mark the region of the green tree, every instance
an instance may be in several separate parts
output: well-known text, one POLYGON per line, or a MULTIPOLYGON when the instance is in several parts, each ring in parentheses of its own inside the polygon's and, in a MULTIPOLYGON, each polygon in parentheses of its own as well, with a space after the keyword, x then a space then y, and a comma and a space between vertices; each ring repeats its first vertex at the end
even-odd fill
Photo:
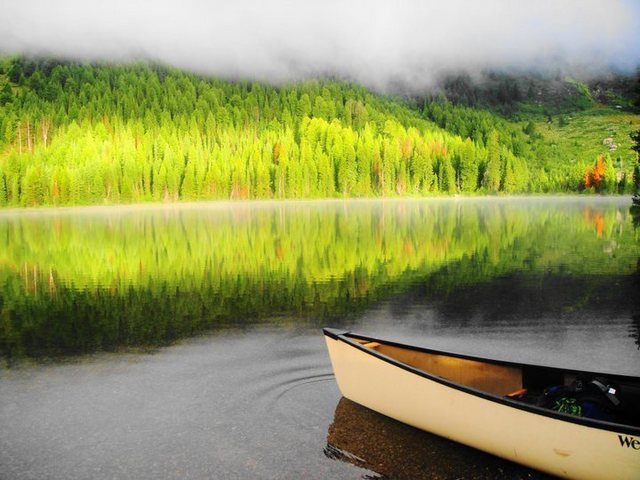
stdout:
POLYGON ((349 196, 355 187, 357 178, 356 164, 355 139, 351 129, 343 129, 341 143, 341 155, 340 162, 338 166, 338 181, 339 189, 343 196, 349 196))
POLYGON ((320 144, 317 144, 314 156, 316 160, 316 164, 318 165, 318 190, 321 197, 328 198, 333 197, 335 193, 335 188, 333 168, 333 164, 326 153, 323 150, 320 144))
POLYGON ((618 182, 617 173, 614 167, 610 154, 606 153, 604 161, 605 169, 604 174, 603 191, 610 194, 615 194, 618 190, 618 182))
POLYGON ((508 193, 512 193, 518 191, 518 181, 516 171, 516 159, 512 152, 503 147, 501 152, 501 156, 503 168, 502 179, 502 190, 508 193))
POLYGON ((467 139, 463 144, 460 151, 460 159, 459 166, 460 190, 464 192, 473 192, 476 190, 478 182, 478 165, 476 157, 475 147, 471 139, 467 139))
POLYGON ((388 196, 393 193, 396 185, 396 166, 400 163, 401 157, 401 151, 398 141, 394 138, 389 138, 385 138, 383 143, 382 166, 380 178, 380 185, 383 196, 388 196))
POLYGON ((371 174, 372 176, 372 165, 374 154, 375 145, 371 129, 367 125, 362 134, 358 139, 356 151, 356 164, 358 169, 357 176, 357 186, 356 190, 358 195, 367 196, 371 195, 372 191, 371 174))
POLYGON ((26 171, 22 180, 21 197, 21 205, 29 207, 36 206, 44 204, 44 187, 42 183, 42 173, 39 166, 29 166, 26 171))
POLYGON ((501 150, 499 142, 498 132, 494 130, 490 133, 488 140, 488 153, 486 163, 483 183, 488 192, 496 192, 500 189, 501 173, 501 165, 500 152, 501 150))
POLYGON ((7 195, 6 180, 4 174, 0 168, 0 206, 4 206, 7 205, 7 195))
POLYGON ((439 165, 439 172, 438 176, 440 181, 440 186, 439 191, 447 193, 455 193, 457 189, 456 184, 456 177, 455 170, 452 164, 450 159, 448 155, 443 155, 440 160, 439 165))

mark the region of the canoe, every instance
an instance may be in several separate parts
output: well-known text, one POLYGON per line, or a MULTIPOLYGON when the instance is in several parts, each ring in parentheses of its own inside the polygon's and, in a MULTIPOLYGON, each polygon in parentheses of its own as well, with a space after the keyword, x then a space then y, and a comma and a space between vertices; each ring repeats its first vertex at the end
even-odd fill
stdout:
POLYGON ((406 345, 325 327, 323 331, 337 383, 343 396, 368 408, 412 426, 521 464, 564 478, 589 479, 640 479, 640 377, 508 362, 406 345))

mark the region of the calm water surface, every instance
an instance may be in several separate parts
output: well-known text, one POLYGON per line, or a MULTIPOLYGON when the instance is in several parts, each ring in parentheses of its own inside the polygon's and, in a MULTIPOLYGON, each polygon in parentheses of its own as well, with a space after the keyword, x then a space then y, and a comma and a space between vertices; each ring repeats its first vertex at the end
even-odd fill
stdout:
POLYGON ((318 328, 330 325, 437 348, 531 362, 637 375, 640 371, 640 231, 633 229, 627 198, 484 199, 216 204, 0 212, 0 474, 0 478, 294 478, 544 478, 540 474, 401 425, 340 398, 318 328))

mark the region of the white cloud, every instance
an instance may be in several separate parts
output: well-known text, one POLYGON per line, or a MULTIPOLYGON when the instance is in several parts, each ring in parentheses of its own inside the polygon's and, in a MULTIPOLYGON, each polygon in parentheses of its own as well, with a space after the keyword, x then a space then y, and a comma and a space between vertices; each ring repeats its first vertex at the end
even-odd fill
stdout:
POLYGON ((589 69, 632 68, 640 61, 639 21, 640 9, 629 0, 539 0, 535 1, 495 0, 476 1, 354 0, 234 0, 226 2, 197 0, 0 0, 0 50, 9 53, 44 54, 94 60, 150 59, 197 71, 218 75, 279 81, 326 74, 347 78, 380 88, 399 83, 419 88, 430 84, 441 72, 463 69, 472 72, 483 69, 508 68, 535 69, 554 67, 589 69))

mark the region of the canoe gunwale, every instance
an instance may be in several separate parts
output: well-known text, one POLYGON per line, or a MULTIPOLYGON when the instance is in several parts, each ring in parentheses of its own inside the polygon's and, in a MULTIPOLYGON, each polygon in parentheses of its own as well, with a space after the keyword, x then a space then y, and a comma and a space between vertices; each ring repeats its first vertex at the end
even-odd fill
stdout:
POLYGON ((624 424, 609 422, 566 414, 545 408, 521 402, 505 397, 489 393, 440 377, 397 360, 374 349, 368 348, 352 339, 351 337, 363 340, 377 342, 401 348, 471 360, 523 368, 541 368, 559 372, 574 374, 602 375, 615 379, 638 381, 638 377, 623 375, 550 367, 497 360, 436 350, 393 342, 348 332, 324 328, 323 333, 327 337, 344 342, 353 347, 378 359, 424 378, 457 390, 500 404, 546 417, 608 431, 636 436, 640 436, 640 427, 624 424))

